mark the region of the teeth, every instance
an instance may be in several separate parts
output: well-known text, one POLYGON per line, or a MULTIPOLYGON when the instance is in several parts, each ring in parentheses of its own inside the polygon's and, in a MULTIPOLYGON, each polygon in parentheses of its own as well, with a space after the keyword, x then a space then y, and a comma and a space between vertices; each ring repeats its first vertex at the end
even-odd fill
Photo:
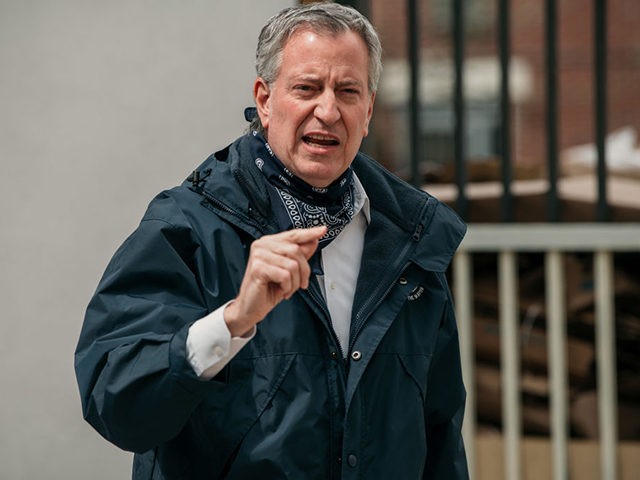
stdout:
POLYGON ((310 142, 317 143, 323 145, 337 145, 339 142, 333 138, 328 136, 318 135, 306 135, 304 138, 305 141, 310 142))

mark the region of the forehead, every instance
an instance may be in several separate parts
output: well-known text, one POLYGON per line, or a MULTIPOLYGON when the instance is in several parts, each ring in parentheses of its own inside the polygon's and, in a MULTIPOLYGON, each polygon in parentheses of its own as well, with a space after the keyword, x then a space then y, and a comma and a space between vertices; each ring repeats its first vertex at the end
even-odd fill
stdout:
POLYGON ((360 70, 363 75, 368 76, 369 62, 369 53, 366 43, 358 33, 351 30, 346 30, 338 33, 314 29, 309 27, 302 27, 292 33, 284 45, 281 54, 280 67, 289 70, 297 70, 314 65, 329 65, 347 67, 351 70, 356 71, 360 70))

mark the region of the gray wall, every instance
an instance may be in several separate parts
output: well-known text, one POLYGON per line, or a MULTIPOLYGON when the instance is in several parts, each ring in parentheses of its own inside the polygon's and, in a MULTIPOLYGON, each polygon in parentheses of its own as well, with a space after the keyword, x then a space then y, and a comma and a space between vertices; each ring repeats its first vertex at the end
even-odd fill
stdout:
POLYGON ((0 431, 0 479, 113 479, 130 477, 130 457, 102 439, 82 419, 72 357, 86 304, 109 258, 124 238, 137 224, 149 200, 160 190, 177 184, 210 152, 225 145, 246 128, 241 109, 252 102, 253 56, 258 29, 269 15, 294 1, 274 0, 109 0, 0 0, 0 431))

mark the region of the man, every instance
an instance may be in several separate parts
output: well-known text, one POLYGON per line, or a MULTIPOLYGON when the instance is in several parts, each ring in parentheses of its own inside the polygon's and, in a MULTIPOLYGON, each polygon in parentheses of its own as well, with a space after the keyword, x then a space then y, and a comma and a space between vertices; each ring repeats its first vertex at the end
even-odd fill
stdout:
POLYGON ((444 273, 466 229, 458 217, 432 197, 401 182, 357 150, 367 134, 381 68, 379 39, 369 22, 352 8, 323 3, 285 9, 270 19, 260 34, 256 58, 255 113, 248 111, 251 131, 205 161, 183 185, 155 197, 138 228, 114 255, 87 310, 75 361, 85 417, 108 441, 135 453, 133 472, 134 479, 353 479, 462 479, 468 477, 460 430, 465 400, 453 306, 444 273))

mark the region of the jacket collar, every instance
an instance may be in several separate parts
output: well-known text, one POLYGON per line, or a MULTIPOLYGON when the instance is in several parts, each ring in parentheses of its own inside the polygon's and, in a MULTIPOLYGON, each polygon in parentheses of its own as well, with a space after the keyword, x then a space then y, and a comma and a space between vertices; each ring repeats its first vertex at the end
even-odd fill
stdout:
POLYGON ((434 271, 445 271, 449 264, 466 231, 466 226, 459 216, 448 207, 429 194, 408 184, 389 172, 372 159, 361 153, 354 159, 353 168, 363 184, 371 203, 371 209, 378 214, 372 217, 373 222, 375 217, 383 221, 390 233, 394 232, 398 239, 403 238, 417 243, 409 259, 425 270, 434 271))
MULTIPOLYGON (((415 243, 409 259, 426 271, 445 271, 466 231, 466 227, 460 218, 448 207, 427 193, 409 185, 392 174, 366 155, 359 152, 352 165, 369 198, 371 210, 371 223, 367 233, 367 240, 371 240, 374 234, 382 233, 387 244, 410 241, 415 243)), ((266 233, 275 233, 277 229, 271 209, 269 196, 261 173, 253 161, 249 148, 248 135, 244 135, 226 148, 213 154, 197 170, 203 173, 210 169, 211 173, 204 178, 197 187, 235 213, 234 221, 240 222, 239 226, 256 237, 266 233), (249 229, 242 223, 256 226, 249 229)), ((384 253, 375 248, 371 253, 377 256, 384 253)))

